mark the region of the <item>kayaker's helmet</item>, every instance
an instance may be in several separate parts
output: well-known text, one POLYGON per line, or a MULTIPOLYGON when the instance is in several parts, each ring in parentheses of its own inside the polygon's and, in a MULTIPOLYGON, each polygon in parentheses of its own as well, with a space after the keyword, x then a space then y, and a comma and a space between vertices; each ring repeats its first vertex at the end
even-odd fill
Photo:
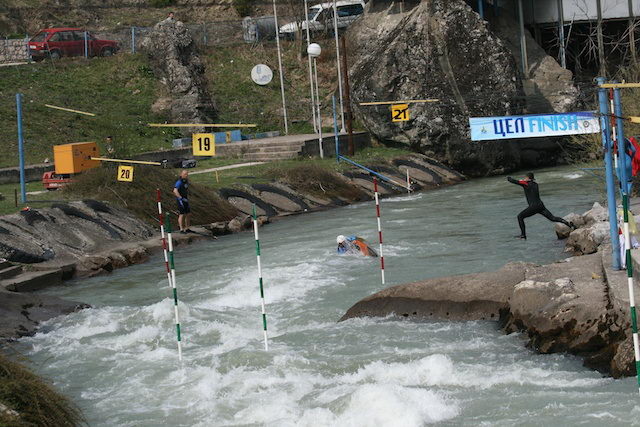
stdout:
POLYGON ((338 244, 341 244, 345 242, 346 240, 346 239, 344 235, 340 235, 336 237, 338 238, 336 239, 338 244))

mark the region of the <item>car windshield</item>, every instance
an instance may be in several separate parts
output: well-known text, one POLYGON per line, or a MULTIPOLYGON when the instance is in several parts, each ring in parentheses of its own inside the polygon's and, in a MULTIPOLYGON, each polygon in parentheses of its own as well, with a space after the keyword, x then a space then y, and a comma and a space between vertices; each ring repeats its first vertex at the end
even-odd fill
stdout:
POLYGON ((43 42, 46 38, 48 34, 49 33, 42 31, 44 32, 40 32, 34 36, 31 40, 33 42, 43 42))
POLYGON ((321 8, 317 7, 312 7, 311 9, 310 7, 308 14, 309 18, 309 21, 313 21, 316 17, 322 10, 321 8))

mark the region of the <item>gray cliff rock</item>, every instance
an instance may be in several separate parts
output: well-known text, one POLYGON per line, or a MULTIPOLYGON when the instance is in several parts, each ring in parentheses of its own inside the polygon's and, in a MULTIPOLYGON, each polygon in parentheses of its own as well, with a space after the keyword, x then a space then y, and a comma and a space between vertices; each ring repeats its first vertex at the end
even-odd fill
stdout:
MULTIPOLYGON (((441 161, 469 176, 479 176, 502 173, 509 170, 555 164, 559 157, 559 148, 554 140, 514 140, 470 142, 468 118, 520 114, 525 112, 525 95, 518 63, 506 42, 490 30, 487 24, 463 0, 434 0, 405 3, 404 12, 399 11, 398 3, 387 0, 376 0, 368 3, 365 15, 354 23, 347 32, 350 48, 350 74, 354 114, 374 136, 383 143, 404 144, 441 161), (439 99, 436 103, 410 104, 410 121, 392 123, 389 105, 362 106, 358 103, 373 101, 392 101, 406 99, 439 99)), ((576 94, 569 75, 548 56, 540 54, 532 62, 535 87, 546 103, 554 104, 549 111, 570 109, 576 94), (551 94, 561 86, 566 96, 553 98, 551 94)))
MULTIPOLYGON (((207 88, 207 81, 205 75, 205 65, 196 52, 196 47, 189 31, 182 22, 174 20, 164 20, 155 25, 153 29, 142 42, 142 48, 149 58, 155 74, 166 87, 171 95, 169 107, 171 119, 178 123, 212 123, 217 115, 216 107, 207 88)), ((169 103, 164 99, 164 104, 169 103)))

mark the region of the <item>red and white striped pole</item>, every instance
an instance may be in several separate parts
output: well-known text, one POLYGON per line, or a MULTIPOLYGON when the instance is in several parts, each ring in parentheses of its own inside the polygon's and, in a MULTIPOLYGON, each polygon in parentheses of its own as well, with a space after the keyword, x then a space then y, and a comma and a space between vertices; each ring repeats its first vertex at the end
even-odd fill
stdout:
POLYGON ((168 251, 167 242, 164 225, 164 221, 162 209, 161 196, 161 190, 157 188, 157 201, 159 218, 161 237, 165 263, 169 285, 169 287, 172 287, 172 281, 168 257, 168 251))
POLYGON ((380 207, 378 189, 378 185, 377 178, 375 177, 373 178, 374 186, 374 192, 376 207, 377 222, 379 239, 379 251, 381 271, 381 279, 382 285, 385 285, 385 273, 384 266, 383 245, 383 241, 381 223, 380 207))

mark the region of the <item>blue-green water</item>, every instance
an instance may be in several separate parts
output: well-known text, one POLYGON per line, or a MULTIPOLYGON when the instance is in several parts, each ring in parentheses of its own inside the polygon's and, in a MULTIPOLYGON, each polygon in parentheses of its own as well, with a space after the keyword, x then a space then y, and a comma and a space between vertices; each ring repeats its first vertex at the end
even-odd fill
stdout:
MULTIPOLYGON (((53 379, 56 385, 79 403, 92 426, 157 426, 263 425, 278 426, 418 426, 430 423, 450 425, 627 425, 640 416, 639 400, 634 379, 612 380, 583 367, 579 359, 562 355, 538 355, 525 348, 522 336, 505 336, 491 322, 423 323, 392 319, 357 319, 335 323, 353 303, 381 288, 378 259, 335 255, 335 235, 355 233, 376 244, 376 221, 373 203, 362 204, 289 218, 261 228, 261 234, 270 346, 268 354, 263 348, 253 233, 241 233, 179 249, 176 255, 184 345, 184 362, 177 361, 172 304, 160 253, 147 263, 122 270, 108 276, 68 284, 46 292, 90 303, 94 308, 48 322, 36 336, 21 340, 21 346, 39 372, 53 379)), ((499 177, 478 180, 431 192, 385 199, 382 206, 388 286, 437 276, 493 270, 509 261, 522 260, 544 263, 563 257, 563 243, 556 240, 552 224, 539 215, 528 220, 528 241, 513 240, 518 231, 515 215, 526 206, 521 189, 499 177)), ((569 168, 538 172, 543 200, 555 215, 586 211, 601 193, 602 183, 569 168)))

